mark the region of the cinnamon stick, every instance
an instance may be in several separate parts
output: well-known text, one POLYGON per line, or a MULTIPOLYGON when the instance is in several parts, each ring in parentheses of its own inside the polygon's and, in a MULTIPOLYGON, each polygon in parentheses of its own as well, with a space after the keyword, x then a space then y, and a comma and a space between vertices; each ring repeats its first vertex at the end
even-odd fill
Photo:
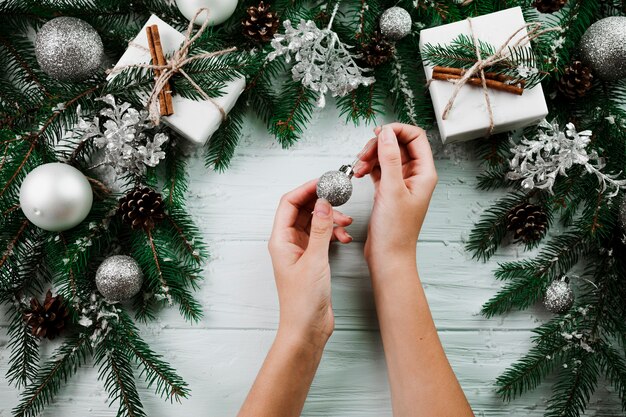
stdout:
MULTIPOLYGON (((521 79, 517 79, 513 77, 502 74, 491 72, 485 72, 485 78, 494 80, 514 85, 518 85, 523 88, 525 87, 525 80, 521 79)), ((433 72, 463 76, 467 70, 464 69, 451 67, 435 66, 433 72)))
MULTIPOLYGON (((166 64, 165 58, 162 47, 159 32, 157 25, 153 25, 146 28, 148 43, 153 64, 161 66, 166 64)), ((160 114, 166 116, 173 114, 173 106, 171 94, 171 87, 168 81, 159 93, 159 100, 160 114)), ((160 76, 162 70, 156 69, 154 70, 156 77, 160 76)))
MULTIPOLYGON (((495 90, 502 91, 522 96, 524 89, 518 86, 495 80, 491 79, 486 79, 486 85, 487 87, 495 90)), ((448 81, 453 80, 459 80, 463 77, 459 75, 437 72, 433 72, 432 77, 433 79, 438 80, 448 81)), ((477 77, 470 77, 467 82, 468 84, 478 86, 482 86, 482 82, 481 78, 477 77)))

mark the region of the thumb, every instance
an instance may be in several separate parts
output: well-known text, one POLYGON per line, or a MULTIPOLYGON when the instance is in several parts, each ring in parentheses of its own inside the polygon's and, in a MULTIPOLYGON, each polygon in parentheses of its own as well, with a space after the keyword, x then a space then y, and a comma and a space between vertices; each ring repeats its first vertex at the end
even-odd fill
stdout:
POLYGON ((328 255, 328 251, 333 231, 333 221, 332 208, 329 202, 324 199, 318 199, 315 206, 311 223, 310 236, 306 252, 316 257, 322 256, 327 257, 328 255))
POLYGON ((393 186, 396 186, 403 183, 402 163, 401 154, 397 138, 391 126, 385 125, 382 129, 378 136, 378 157, 381 168, 381 181, 384 185, 386 183, 393 186))

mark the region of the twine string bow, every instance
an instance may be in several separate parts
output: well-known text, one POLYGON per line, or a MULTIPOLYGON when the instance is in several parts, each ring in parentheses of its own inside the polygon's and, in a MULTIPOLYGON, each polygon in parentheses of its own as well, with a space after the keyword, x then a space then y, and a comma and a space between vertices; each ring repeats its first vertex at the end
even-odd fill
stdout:
POLYGON ((467 18, 477 60, 471 67, 465 70, 463 76, 457 80, 448 80, 456 85, 451 96, 443 111, 442 119, 446 120, 461 89, 468 83, 469 79, 478 75, 480 79, 489 118, 489 125, 487 136, 491 135, 495 126, 493 111, 487 85, 485 73, 485 69, 509 58, 509 50, 529 44, 533 40, 546 33, 551 31, 560 30, 556 28, 541 29, 541 24, 535 23, 529 23, 524 25, 511 34, 507 40, 499 47, 493 55, 483 58, 481 52, 478 40, 474 31, 472 18, 467 18), (513 40, 518 34, 528 28, 528 34, 520 38, 514 43, 510 45, 513 40))
MULTIPOLYGON (((227 116, 225 109, 215 100, 208 95, 187 73, 182 67, 193 61, 209 58, 226 54, 235 51, 237 47, 232 47, 212 52, 203 52, 192 56, 188 56, 191 46, 202 34, 208 26, 209 22, 208 17, 203 23, 196 33, 192 36, 194 22, 199 15, 204 12, 209 13, 209 8, 200 8, 191 20, 185 34, 185 39, 178 48, 167 61, 165 65, 149 64, 143 63, 126 65, 108 70, 107 73, 113 73, 120 72, 129 68, 143 68, 155 70, 160 70, 160 75, 155 78, 155 82, 148 99, 147 105, 150 120, 158 126, 160 118, 159 103, 159 95, 172 77, 178 73, 184 77, 203 99, 212 103, 219 111, 223 121, 227 116)), ((146 48, 131 41, 129 45, 145 49, 146 48)))

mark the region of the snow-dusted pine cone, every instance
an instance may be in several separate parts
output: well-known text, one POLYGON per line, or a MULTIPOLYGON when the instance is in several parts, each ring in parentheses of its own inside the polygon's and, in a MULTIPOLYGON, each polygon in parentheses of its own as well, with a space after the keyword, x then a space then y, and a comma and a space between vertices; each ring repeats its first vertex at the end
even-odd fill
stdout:
POLYGON ((256 42, 262 43, 270 41, 279 28, 280 22, 276 13, 269 10, 271 5, 265 5, 262 0, 257 7, 253 6, 247 8, 247 16, 243 19, 242 24, 243 34, 250 39, 256 42))
POLYGON ((548 218, 542 207, 526 202, 518 205, 511 210, 507 216, 507 229, 513 232, 515 240, 525 243, 535 242, 543 238, 547 230, 548 224, 548 218))
POLYGON ((544 13, 552 13, 556 12, 560 10, 564 7, 568 0, 535 0, 533 5, 539 12, 544 13))
POLYGON ((30 307, 23 313, 23 319, 31 329, 32 334, 39 338, 47 338, 51 340, 55 338, 65 327, 69 315, 69 311, 65 305, 62 296, 58 295, 53 297, 49 289, 42 305, 37 298, 33 297, 30 302, 30 307))
POLYGON ((576 99, 584 96, 592 86, 593 76, 591 69, 583 64, 581 61, 573 61, 565 70, 558 82, 557 87, 558 91, 564 96, 570 99, 576 99))
POLYGON ((151 229, 160 221, 165 217, 163 203, 161 194, 147 187, 134 189, 125 196, 120 199, 119 204, 118 212, 122 217, 123 221, 129 224, 133 229, 138 230, 142 229, 147 230, 151 229))

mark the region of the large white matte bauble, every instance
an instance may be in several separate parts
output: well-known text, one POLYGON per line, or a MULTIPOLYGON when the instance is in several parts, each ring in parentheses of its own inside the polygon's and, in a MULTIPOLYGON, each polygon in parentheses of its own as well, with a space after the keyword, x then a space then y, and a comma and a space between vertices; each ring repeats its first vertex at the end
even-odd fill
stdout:
POLYGON ((49 163, 40 166, 28 173, 21 186, 19 199, 22 211, 31 222, 42 229, 50 231, 62 231, 70 229, 83 221, 90 212, 93 201, 93 193, 88 180, 79 170, 69 165, 61 163, 49 163))
POLYGON ((208 17, 209 21, 209 26, 214 26, 223 23, 232 16, 237 6, 237 0, 176 0, 176 3, 179 10, 188 20, 191 20, 199 9, 204 8, 208 8, 208 13, 205 11, 200 14, 193 23, 198 25, 202 25, 208 17))

